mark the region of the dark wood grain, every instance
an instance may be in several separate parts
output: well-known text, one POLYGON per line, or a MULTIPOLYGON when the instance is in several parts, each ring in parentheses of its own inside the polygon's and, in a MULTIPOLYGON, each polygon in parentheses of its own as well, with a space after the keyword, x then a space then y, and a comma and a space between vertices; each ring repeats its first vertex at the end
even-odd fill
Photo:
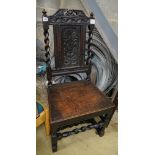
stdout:
POLYGON ((55 69, 53 70, 68 70, 80 68, 82 69, 87 67, 88 69, 88 64, 87 66, 84 59, 85 55, 85 50, 86 32, 86 26, 80 25, 55 25, 53 26, 54 34, 54 47, 55 65, 55 69), (84 40, 84 44, 83 42, 84 40))
POLYGON ((107 98, 101 91, 88 81, 78 81, 76 82, 66 83, 64 84, 54 85, 50 88, 48 89, 49 97, 49 102, 51 109, 51 121, 53 122, 57 121, 61 121, 72 118, 79 117, 79 116, 93 113, 104 110, 110 108, 114 106, 114 104, 107 99, 107 98))

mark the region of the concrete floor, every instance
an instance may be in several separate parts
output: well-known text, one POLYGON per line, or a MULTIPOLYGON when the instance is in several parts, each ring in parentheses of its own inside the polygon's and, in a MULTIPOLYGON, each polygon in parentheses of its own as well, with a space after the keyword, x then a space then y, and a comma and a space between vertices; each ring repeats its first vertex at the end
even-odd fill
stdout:
POLYGON ((44 125, 41 125, 41 126, 37 128, 36 135, 36 154, 39 155, 53 155, 51 154, 60 155, 106 155, 117 155, 118 153, 118 141, 117 143, 118 138, 117 116, 117 112, 115 112, 111 121, 108 128, 107 128, 104 136, 103 137, 99 137, 99 136, 95 134, 95 130, 91 130, 71 136, 68 137, 58 141, 58 150, 56 153, 52 153, 51 146, 51 141, 50 136, 46 136, 45 129, 44 125))

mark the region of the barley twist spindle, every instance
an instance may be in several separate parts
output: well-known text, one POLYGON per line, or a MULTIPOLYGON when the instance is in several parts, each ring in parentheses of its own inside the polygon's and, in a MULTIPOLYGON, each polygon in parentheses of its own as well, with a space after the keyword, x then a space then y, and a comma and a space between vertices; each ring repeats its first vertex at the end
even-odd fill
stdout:
POLYGON ((87 80, 90 80, 91 64, 91 60, 92 56, 91 49, 90 48, 92 39, 93 33, 92 34, 94 27, 94 23, 93 22, 95 21, 93 13, 91 11, 90 18, 90 24, 88 26, 88 32, 89 30, 88 34, 89 38, 88 36, 88 55, 86 63, 89 67, 89 69, 87 74, 88 76, 87 75, 87 80))
POLYGON ((51 67, 50 63, 51 65, 50 57, 50 53, 49 38, 49 33, 48 31, 49 27, 48 22, 48 18, 46 13, 47 13, 45 10, 45 8, 42 12, 43 14, 42 19, 43 23, 43 27, 44 33, 43 31, 44 35, 44 39, 45 47, 44 45, 45 51, 45 55, 46 61, 45 59, 46 65, 46 69, 48 84, 48 86, 51 86, 52 85, 51 78, 52 77, 51 74, 51 67))

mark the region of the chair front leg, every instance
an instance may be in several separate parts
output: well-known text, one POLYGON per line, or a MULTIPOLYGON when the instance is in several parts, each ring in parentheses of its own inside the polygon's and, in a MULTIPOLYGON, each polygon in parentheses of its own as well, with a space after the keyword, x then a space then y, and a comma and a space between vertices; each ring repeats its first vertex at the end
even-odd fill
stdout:
POLYGON ((58 141, 57 137, 56 132, 54 134, 53 132, 51 136, 52 144, 52 151, 55 152, 57 151, 57 141, 58 141))
POLYGON ((57 143, 58 139, 57 134, 57 128, 53 125, 55 124, 51 125, 51 137, 52 147, 52 151, 55 152, 57 151, 57 143))

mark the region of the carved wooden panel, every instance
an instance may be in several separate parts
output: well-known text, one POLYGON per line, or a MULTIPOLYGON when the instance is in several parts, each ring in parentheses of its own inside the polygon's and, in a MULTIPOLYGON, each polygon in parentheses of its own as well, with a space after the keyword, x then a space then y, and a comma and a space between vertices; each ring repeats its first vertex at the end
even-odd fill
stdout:
POLYGON ((90 18, 85 15, 83 11, 79 10, 78 10, 59 9, 54 15, 50 16, 46 16, 48 21, 49 22, 44 23, 45 27, 47 25, 53 25, 54 39, 54 47, 55 65, 55 69, 53 69, 53 73, 57 71, 65 72, 65 74, 67 70, 68 74, 70 71, 73 72, 76 70, 79 71, 84 71, 88 70, 88 63, 86 66, 85 59, 85 55, 86 35, 86 28, 90 23, 90 18))
POLYGON ((79 64, 78 59, 79 55, 77 54, 79 54, 80 42, 80 31, 79 27, 75 27, 71 29, 70 27, 65 27, 62 31, 62 48, 64 59, 64 63, 63 61, 64 66, 78 66, 79 64))
POLYGON ((56 69, 63 69, 80 67, 84 66, 85 42, 86 33, 85 32, 85 26, 75 25, 56 25, 58 26, 54 26, 54 45, 55 61, 55 65, 56 69))
POLYGON ((82 10, 72 10, 64 9, 60 9, 53 15, 48 17, 49 23, 50 24, 54 25, 57 24, 81 24, 79 25, 83 24, 86 25, 84 24, 89 24, 89 17, 86 16, 82 10))

